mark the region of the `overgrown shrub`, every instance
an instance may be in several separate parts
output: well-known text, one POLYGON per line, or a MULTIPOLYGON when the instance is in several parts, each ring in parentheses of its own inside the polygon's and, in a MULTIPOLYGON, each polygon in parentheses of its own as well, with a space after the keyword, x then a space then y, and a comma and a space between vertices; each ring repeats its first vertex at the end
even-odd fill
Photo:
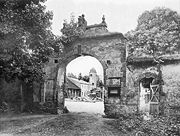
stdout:
POLYGON ((16 80, 12 82, 8 83, 5 80, 1 79, 0 80, 0 87, 1 85, 0 90, 0 111, 3 112, 9 112, 11 111, 16 112, 20 111, 20 106, 21 102, 20 91, 18 86, 19 84, 20 83, 16 80))
POLYGON ((51 102, 47 102, 43 104, 40 108, 41 111, 46 113, 57 114, 57 109, 55 103, 51 102))
POLYGON ((118 120, 114 121, 112 125, 117 128, 123 133, 125 134, 129 134, 133 136, 139 131, 144 133, 144 135, 149 136, 179 136, 180 134, 180 115, 172 116, 162 116, 152 117, 152 119, 147 121, 143 120, 141 115, 135 115, 137 114, 130 115, 126 114, 128 115, 124 115, 124 117, 120 117, 118 120))

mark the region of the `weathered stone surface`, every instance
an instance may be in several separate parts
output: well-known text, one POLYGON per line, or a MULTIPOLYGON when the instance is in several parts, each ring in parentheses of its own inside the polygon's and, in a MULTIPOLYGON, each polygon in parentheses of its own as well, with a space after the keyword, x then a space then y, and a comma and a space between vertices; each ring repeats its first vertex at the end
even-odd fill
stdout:
MULTIPOLYGON (((105 110, 107 104, 115 105, 120 104, 121 100, 121 96, 120 96, 123 91, 125 91, 126 82, 125 77, 126 79, 126 62, 125 64, 126 56, 125 41, 124 36, 120 33, 111 33, 107 31, 106 26, 104 23, 101 24, 87 27, 87 28, 83 36, 78 39, 70 44, 65 46, 64 48, 64 52, 61 57, 60 55, 61 60, 62 61, 57 64, 59 65, 52 64, 53 62, 49 62, 49 65, 46 71, 49 75, 46 79, 54 79, 53 81, 58 81, 57 82, 57 86, 59 86, 59 89, 56 89, 58 102, 57 103, 58 112, 62 112, 63 111, 64 101, 64 91, 65 87, 64 85, 65 81, 64 77, 66 71, 66 67, 69 62, 78 57, 82 55, 88 55, 96 58, 102 64, 104 71, 105 96, 105 110), (111 97, 108 92, 108 87, 112 87, 111 86, 119 88, 117 96, 111 97), (60 68, 59 69, 58 72, 53 71, 53 69, 57 71, 56 67, 60 68), (56 80, 55 79, 56 77, 58 79, 56 80)), ((108 111, 108 114, 112 114, 107 110, 104 112, 108 111)), ((53 92, 52 88, 50 92, 53 92)), ((49 89, 46 89, 46 93, 47 91, 49 89)))
MULTIPOLYGON (((175 110, 179 109, 178 107, 180 104, 180 65, 179 63, 177 64, 173 64, 162 66, 162 75, 164 83, 163 88, 163 92, 165 92, 165 96, 163 97, 167 98, 165 100, 165 106, 169 105, 171 106, 166 108, 168 108, 169 111, 170 109, 170 114, 174 114, 175 112, 175 110), (174 111, 173 109, 174 106, 174 111), (172 106, 172 110, 171 108, 172 106)), ((176 112, 180 112, 180 111, 176 111, 176 112)))
MULTIPOLYGON (((180 69, 179 55, 165 55, 161 57, 163 61, 162 63, 161 61, 161 66, 162 78, 163 82, 161 86, 162 87, 160 92, 159 93, 159 111, 163 113, 165 112, 169 114, 169 110, 173 114, 175 111, 170 107, 176 107, 174 108, 178 109, 177 107, 180 103, 179 95, 180 89, 179 91, 180 73, 179 69, 180 69)), ((143 60, 143 57, 130 59, 130 56, 127 61, 128 61, 127 72, 126 71, 127 76, 126 81, 127 79, 126 85, 127 83, 127 92, 132 91, 130 92, 134 92, 137 96, 132 99, 130 100, 129 98, 128 102, 131 101, 136 101, 135 98, 137 98, 137 102, 137 106, 139 106, 139 98, 138 94, 139 90, 139 79, 141 79, 146 76, 147 77, 155 77, 159 75, 159 73, 157 67, 153 61, 152 57, 144 58, 143 60)))
MULTIPOLYGON (((115 116, 119 115, 124 112, 137 112, 139 109, 140 99, 140 83, 141 79, 145 78, 157 78, 159 73, 155 63, 153 61, 153 57, 146 56, 145 58, 141 57, 135 57, 131 56, 126 59, 126 43, 124 38, 121 33, 111 33, 107 31, 106 26, 100 25, 89 26, 86 31, 84 35, 75 41, 64 47, 64 53, 60 57, 61 61, 56 64, 54 60, 58 58, 53 58, 52 57, 45 70, 47 74, 46 82, 51 82, 50 87, 46 87, 47 83, 45 86, 45 92, 46 100, 54 99, 57 100, 57 108, 59 113, 63 113, 64 103, 64 99, 65 79, 66 67, 69 62, 78 57, 84 55, 88 55, 96 58, 102 65, 104 70, 105 98, 104 104, 105 108, 105 114, 109 116, 115 116), (119 93, 111 95, 110 89, 119 93)), ((178 105, 180 104, 179 90, 180 86, 179 87, 180 71, 179 73, 180 66, 179 55, 173 56, 166 56, 161 56, 164 62, 161 68, 164 84, 161 92, 165 92, 165 95, 160 94, 160 103, 159 101, 160 108, 164 107, 165 99, 167 104, 178 105)))
POLYGON ((106 24, 94 24, 96 25, 92 25, 87 27, 85 32, 83 36, 81 37, 87 37, 99 35, 103 35, 109 33, 106 27, 106 24))
MULTIPOLYGON (((108 94, 108 86, 118 86, 122 89, 119 90, 121 91, 125 90, 123 85, 125 85, 122 83, 126 81, 124 80, 120 80, 118 81, 119 83, 116 82, 116 84, 109 82, 109 78, 115 78, 110 80, 116 81, 116 78, 122 78, 127 74, 123 74, 126 72, 126 69, 122 68, 124 66, 125 58, 124 52, 125 48, 124 40, 121 34, 111 34, 113 35, 108 34, 108 35, 99 36, 95 36, 90 38, 85 37, 78 40, 73 43, 67 47, 65 47, 65 51, 68 53, 65 53, 66 63, 66 65, 71 61, 80 55, 89 55, 94 57, 98 59, 102 65, 104 70, 105 70, 105 79, 104 77, 105 83, 105 90, 106 88, 105 94, 105 109, 106 109, 106 104, 111 103, 111 105, 116 105, 121 102, 120 101, 121 97, 116 95, 114 99, 109 97, 108 94), (78 48, 78 47, 81 48, 81 52, 79 55, 78 48), (111 99, 113 99, 113 103, 112 101, 111 99)), ((105 110, 105 114, 106 114, 107 110, 105 110)), ((110 114, 109 112, 108 110, 108 114, 110 114)), ((110 110, 110 111, 114 112, 111 110, 110 110)))
MULTIPOLYGON (((157 70, 153 70, 157 68, 153 67, 150 67, 146 65, 147 66, 141 67, 132 65, 127 67, 126 78, 127 82, 126 83, 127 87, 126 90, 127 88, 126 94, 123 95, 126 97, 124 97, 126 104, 131 104, 136 105, 138 111, 140 109, 140 105, 142 105, 141 103, 142 98, 140 96, 143 94, 140 94, 141 90, 140 84, 142 80, 142 79, 147 78, 152 78, 156 79, 158 76, 157 70)), ((150 101, 147 103, 150 104, 150 101)))
POLYGON ((118 117, 123 116, 128 114, 132 114, 137 112, 137 106, 135 105, 129 105, 115 104, 117 105, 113 104, 105 104, 105 112, 108 117, 118 117))

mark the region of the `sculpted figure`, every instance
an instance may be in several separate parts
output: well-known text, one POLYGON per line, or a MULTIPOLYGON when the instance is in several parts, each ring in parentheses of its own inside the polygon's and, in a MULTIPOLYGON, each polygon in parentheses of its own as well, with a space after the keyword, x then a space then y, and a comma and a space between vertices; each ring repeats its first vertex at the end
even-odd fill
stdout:
POLYGON ((87 25, 87 20, 86 22, 85 17, 83 13, 82 16, 79 16, 78 21, 78 27, 86 27, 87 25))
POLYGON ((81 27, 83 23, 82 22, 82 17, 80 15, 78 18, 78 27, 81 27))

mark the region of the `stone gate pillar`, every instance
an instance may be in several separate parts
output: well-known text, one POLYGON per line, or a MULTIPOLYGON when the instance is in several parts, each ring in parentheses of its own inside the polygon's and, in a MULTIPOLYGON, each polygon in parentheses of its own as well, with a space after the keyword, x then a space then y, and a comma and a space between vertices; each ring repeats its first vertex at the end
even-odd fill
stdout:
POLYGON ((65 75, 66 67, 63 65, 62 64, 59 68, 57 78, 57 85, 56 89, 57 95, 57 110, 58 114, 59 114, 63 113, 64 105, 64 91, 65 83, 64 85, 65 81, 65 75))
POLYGON ((108 51, 107 54, 109 54, 107 62, 107 67, 105 71, 105 81, 106 85, 105 98, 105 114, 110 117, 115 117, 123 113, 121 113, 123 109, 124 105, 123 100, 124 94, 126 90, 125 87, 126 89, 126 54, 125 50, 126 50, 125 46, 124 46, 120 44, 116 44, 119 46, 115 48, 117 50, 112 49, 110 53, 108 51))

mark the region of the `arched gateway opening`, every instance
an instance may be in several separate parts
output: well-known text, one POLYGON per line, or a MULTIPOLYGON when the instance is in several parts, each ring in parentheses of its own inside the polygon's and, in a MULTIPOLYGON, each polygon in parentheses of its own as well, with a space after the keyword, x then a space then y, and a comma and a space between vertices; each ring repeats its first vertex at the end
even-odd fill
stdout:
POLYGON ((56 64, 54 70, 56 74, 50 78, 54 85, 49 91, 54 93, 53 97, 56 102, 56 108, 58 113, 62 113, 64 108, 65 91, 66 81, 66 68, 67 64, 78 57, 83 56, 91 56, 96 58, 101 64, 103 68, 104 74, 104 89, 105 87, 104 96, 104 111, 107 116, 116 115, 120 112, 122 101, 121 95, 125 91, 126 83, 126 51, 125 40, 124 36, 120 33, 114 33, 108 32, 106 23, 104 17, 100 24, 88 26, 83 26, 84 34, 80 37, 74 41, 64 46, 63 55, 53 58, 58 60, 56 64))
MULTIPOLYGON (((104 96, 106 87, 104 75, 105 75, 105 72, 104 72, 107 68, 107 64, 99 59, 97 58, 100 58, 93 54, 89 54, 85 53, 87 54, 79 54, 72 55, 64 62, 60 65, 59 66, 57 79, 58 85, 60 88, 60 90, 58 90, 58 102, 59 102, 58 106, 67 107, 70 111, 75 112, 88 112, 99 113, 104 114, 104 96), (83 81, 78 79, 78 76, 80 76, 76 74, 77 79, 70 77, 68 77, 68 74, 71 74, 71 70, 70 72, 68 65, 75 60, 82 58, 82 57, 89 58, 93 58, 98 62, 101 67, 102 72, 101 73, 101 78, 103 85, 104 86, 97 86, 95 81, 91 81, 95 79, 95 75, 93 75, 96 70, 95 69, 96 66, 91 65, 89 73, 89 82, 86 82, 86 83, 83 81), (99 109, 95 111, 95 109, 86 109, 89 107, 81 107, 81 109, 80 110, 72 108, 72 106, 72 105, 76 105, 74 106, 78 107, 78 105, 77 103, 73 103, 67 101, 69 100, 65 98, 69 98, 70 101, 81 101, 81 100, 85 101, 89 98, 87 97, 94 97, 93 95, 98 87, 101 89, 101 94, 98 94, 99 96, 102 100, 101 104, 99 103, 101 110, 99 109), (71 88, 73 83, 77 88, 71 88), (69 106, 70 103, 73 104, 69 106), (95 70, 95 71, 93 73, 93 70, 95 70), (78 89, 79 87, 79 91, 78 89)), ((89 108, 97 108, 97 104, 95 107, 92 106, 95 104, 91 104, 89 105, 90 107, 89 108)), ((87 59, 86 65, 91 62, 88 62, 88 60, 90 59, 87 59)), ((80 70, 79 73, 83 75, 80 70)), ((79 106, 83 105, 82 102, 79 106)), ((84 106, 86 105, 88 104, 84 104, 84 106)), ((62 112, 62 111, 63 110, 59 111, 62 112)), ((82 67, 84 66, 79 66, 82 67)))
POLYGON ((102 64, 95 58, 91 56, 82 56, 78 57, 67 64, 66 69, 65 81, 64 106, 71 112, 84 112, 93 113, 104 114, 104 73, 102 64))
POLYGON ((158 72, 154 70, 155 71, 151 70, 151 72, 147 71, 144 73, 140 75, 139 80, 139 110, 142 112, 144 112, 152 114, 159 114, 159 96, 159 92, 160 86, 159 88, 158 72))

